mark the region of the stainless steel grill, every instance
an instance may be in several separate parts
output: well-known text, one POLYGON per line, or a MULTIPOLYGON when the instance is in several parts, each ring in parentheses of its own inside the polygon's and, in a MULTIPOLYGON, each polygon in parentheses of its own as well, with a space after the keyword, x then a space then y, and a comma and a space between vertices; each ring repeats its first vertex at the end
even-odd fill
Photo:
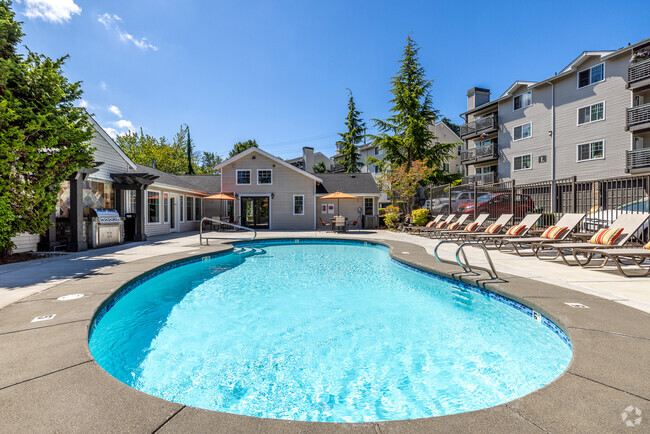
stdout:
POLYGON ((89 247, 94 248, 117 244, 122 244, 124 241, 124 225, 123 220, 115 209, 93 208, 89 208, 89 214, 88 229, 89 247))

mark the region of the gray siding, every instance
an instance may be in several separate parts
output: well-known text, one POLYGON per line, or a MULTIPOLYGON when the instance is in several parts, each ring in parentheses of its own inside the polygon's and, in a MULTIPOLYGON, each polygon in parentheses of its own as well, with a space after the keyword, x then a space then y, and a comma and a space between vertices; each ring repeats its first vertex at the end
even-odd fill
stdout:
POLYGON ((17 246, 12 250, 12 253, 19 253, 37 250, 37 245, 40 239, 40 236, 34 234, 24 233, 16 236, 12 238, 12 242, 17 246))

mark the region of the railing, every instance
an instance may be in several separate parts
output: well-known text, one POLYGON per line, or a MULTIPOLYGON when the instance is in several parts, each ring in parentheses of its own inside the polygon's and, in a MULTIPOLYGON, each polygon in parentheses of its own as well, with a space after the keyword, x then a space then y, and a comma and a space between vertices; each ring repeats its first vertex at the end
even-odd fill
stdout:
POLYGON ((462 151, 461 152, 461 162, 466 163, 470 162, 474 162, 498 158, 498 146, 495 142, 495 144, 479 146, 462 151))
POLYGON ((438 253, 438 248, 443 244, 456 243, 456 241, 450 240, 443 240, 437 244, 434 250, 434 256, 438 262, 453 265, 457 264, 462 267, 465 273, 472 272, 478 274, 472 269, 478 269, 486 272, 490 275, 491 279, 499 279, 493 263, 489 254, 484 245, 478 242, 470 242, 462 243, 457 249, 455 255, 456 262, 450 261, 445 259, 441 259, 438 253), (482 249, 484 253, 490 268, 488 268, 476 265, 470 265, 464 250, 467 245, 477 246, 482 249), (459 259, 462 253, 463 260, 459 259))
POLYGON ((223 239, 223 237, 209 237, 203 235, 203 226, 204 221, 210 221, 210 222, 222 225, 227 225, 235 228, 253 232, 254 234, 252 240, 256 239, 257 233, 255 229, 254 229, 232 223, 210 218, 203 217, 200 222, 199 228, 200 236, 200 244, 203 245, 203 240, 206 239, 206 245, 209 245, 209 239, 223 239))
POLYGON ((460 138, 471 135, 489 131, 498 127, 498 116, 494 114, 487 117, 483 118, 477 120, 460 126, 460 138))
POLYGON ((650 122, 650 103, 642 105, 633 107, 627 109, 627 127, 629 128, 633 126, 641 124, 650 122))
POLYGON ((650 148, 647 149, 631 150, 626 151, 626 171, 629 172, 634 169, 650 168, 650 148))
POLYGON ((650 78, 650 59, 648 59, 643 61, 628 65, 628 84, 631 83, 648 78, 650 78))
POLYGON ((473 183, 486 184, 491 184, 496 182, 497 178, 497 173, 495 172, 473 175, 462 178, 462 184, 469 184, 473 183))

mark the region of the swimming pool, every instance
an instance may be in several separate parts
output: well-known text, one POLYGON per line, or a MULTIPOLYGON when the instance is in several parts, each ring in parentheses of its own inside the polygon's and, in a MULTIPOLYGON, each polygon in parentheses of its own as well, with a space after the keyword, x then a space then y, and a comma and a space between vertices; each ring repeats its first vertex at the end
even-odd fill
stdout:
POLYGON ((553 380, 567 368, 573 354, 569 341, 558 327, 528 308, 492 293, 416 270, 391 259, 386 248, 369 243, 284 240, 240 244, 233 252, 195 259, 157 271, 128 286, 98 312, 90 331, 89 346, 97 362, 115 378, 141 391, 185 405, 251 416, 309 421, 356 422, 419 418, 464 412, 500 404, 532 392, 553 380))

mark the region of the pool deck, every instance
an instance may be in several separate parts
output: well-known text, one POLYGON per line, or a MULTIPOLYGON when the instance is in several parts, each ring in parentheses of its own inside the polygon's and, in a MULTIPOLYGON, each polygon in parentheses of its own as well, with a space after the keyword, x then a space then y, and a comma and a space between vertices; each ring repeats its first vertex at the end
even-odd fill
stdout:
MULTIPOLYGON (((648 432, 650 424, 650 278, 626 279, 607 268, 603 271, 589 270, 499 252, 491 253, 503 281, 490 281, 486 275, 474 276, 461 273, 461 267, 437 263, 432 256, 436 241, 415 236, 378 231, 365 232, 344 235, 310 232, 260 232, 258 238, 349 238, 388 244, 394 258, 417 267, 485 287, 529 306, 559 324, 571 339, 574 349, 574 357, 567 371, 552 383, 528 395, 501 405, 473 412, 425 419, 355 424, 335 424, 262 419, 197 409, 166 401, 132 389, 107 374, 93 359, 87 346, 88 328, 96 310, 121 286, 139 275, 172 261, 231 248, 227 240, 212 240, 209 246, 199 246, 197 234, 182 234, 135 243, 0 267, 0 432, 305 432, 545 432, 648 432), (638 408, 643 414, 637 426, 627 427, 622 415, 629 407, 627 421, 639 420, 634 413, 638 408), (57 301, 58 296, 83 293, 84 297, 67 301, 57 301), (47 321, 32 322, 35 317, 57 314, 47 321), (579 303, 589 308, 572 308, 565 303, 579 303)), ((468 249, 470 261, 478 263, 483 254, 477 249, 468 249)), ((450 245, 440 249, 447 258, 454 252, 450 245)), ((225 237, 251 238, 246 235, 230 233, 225 237)))

